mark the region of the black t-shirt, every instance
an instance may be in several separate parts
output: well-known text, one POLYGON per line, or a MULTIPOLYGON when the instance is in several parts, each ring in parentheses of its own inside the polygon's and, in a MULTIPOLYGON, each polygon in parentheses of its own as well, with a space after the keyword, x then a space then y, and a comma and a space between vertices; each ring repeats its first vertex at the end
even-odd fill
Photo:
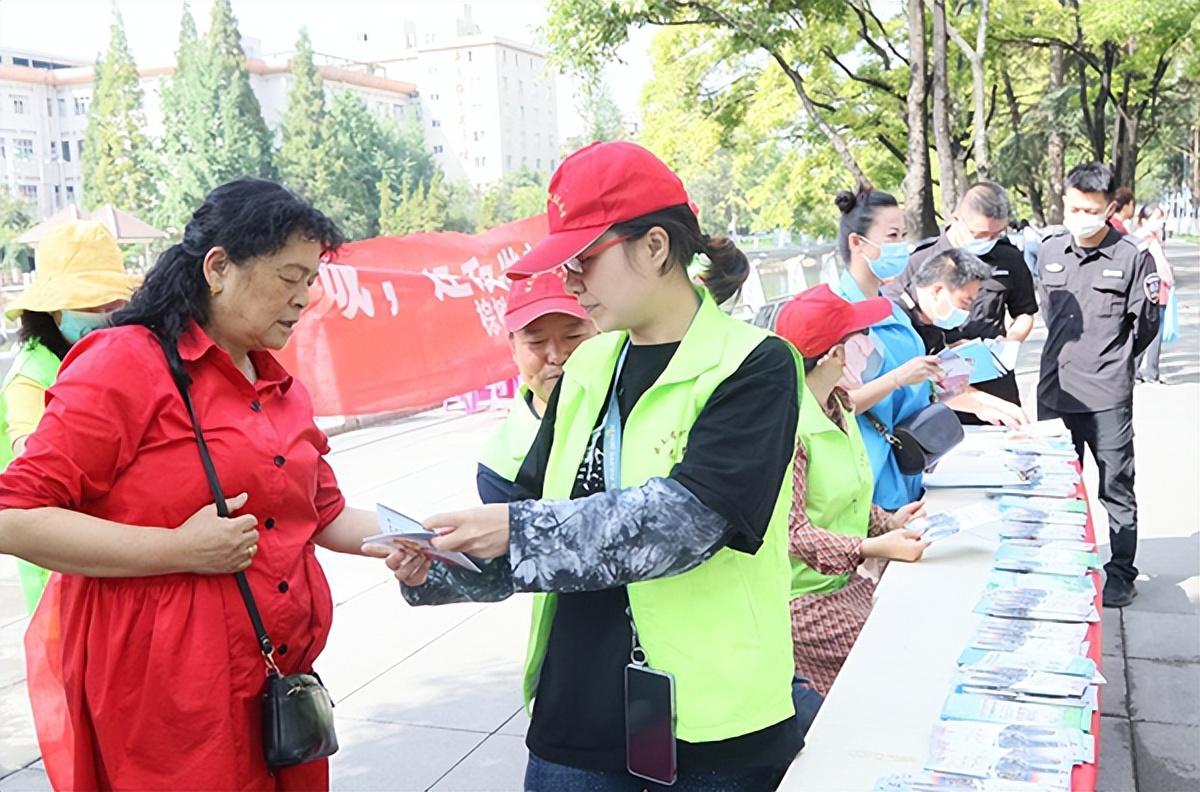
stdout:
MULTIPOLYGON (((759 549, 792 456, 797 418, 797 379, 794 359, 785 342, 775 337, 765 339, 715 391, 689 431, 686 456, 669 475, 732 525, 725 546, 751 554, 759 549)), ((624 669, 629 660, 631 639, 626 588, 620 587, 601 591, 560 594, 543 664, 527 744, 530 751, 545 760, 576 767, 609 770, 625 769, 624 669)), ((719 742, 677 745, 680 770, 724 769, 783 765, 791 761, 801 746, 802 738, 793 718, 757 732, 719 742)), ((660 377, 679 344, 631 346, 617 388, 622 424, 642 394, 660 377)), ((557 389, 550 399, 540 431, 517 478, 516 491, 525 497, 539 497, 552 441, 557 389)), ((596 432, 584 455, 571 496, 577 498, 603 491, 603 446, 596 432)), ((598 427, 603 418, 603 408, 593 424, 598 427)))

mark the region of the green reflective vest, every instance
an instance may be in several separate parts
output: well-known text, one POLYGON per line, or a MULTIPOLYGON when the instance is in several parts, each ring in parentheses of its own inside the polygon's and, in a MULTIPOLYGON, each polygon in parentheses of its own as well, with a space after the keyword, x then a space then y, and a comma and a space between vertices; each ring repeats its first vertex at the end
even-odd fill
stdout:
MULTIPOLYGON (((794 714, 791 692, 793 661, 788 593, 790 569, 787 552, 787 524, 792 491, 789 465, 762 545, 754 555, 725 548, 692 571, 626 586, 639 637, 651 667, 673 673, 676 682, 677 736, 687 742, 711 742, 751 733, 786 720, 794 714)), ((767 332, 726 316, 704 291, 702 305, 666 369, 635 405, 624 425, 621 461, 622 487, 638 486, 653 477, 666 477, 685 452, 689 431, 715 389, 736 371, 751 351, 767 337, 767 332)), ((545 499, 568 499, 597 417, 605 407, 607 394, 627 333, 611 331, 584 342, 566 364, 557 402, 554 436, 543 487, 545 499)), ((553 593, 535 595, 524 690, 527 709, 534 697, 556 605, 553 593)), ((798 384, 803 387, 803 368, 797 359, 798 384)))
POLYGON ((9 385, 20 375, 47 389, 53 384, 61 363, 60 359, 44 346, 38 343, 27 344, 22 345, 0 387, 0 470, 6 468, 13 458, 12 447, 12 439, 9 434, 6 396, 9 385))
POLYGON ((541 421, 530 408, 528 400, 529 388, 522 385, 512 403, 507 417, 504 422, 489 439, 481 451, 479 463, 485 466, 509 481, 514 481, 540 428, 541 421))
MULTIPOLYGON (((806 513, 815 526, 838 534, 865 537, 868 531, 874 482, 870 461, 853 412, 843 409, 844 422, 847 428, 845 433, 830 420, 813 394, 805 388, 799 415, 799 442, 804 445, 808 460, 806 496, 806 513)), ((825 575, 793 557, 791 598, 811 594, 827 594, 838 590, 846 584, 850 575, 825 575)))
MULTIPOLYGON (((13 460, 12 444, 13 440, 9 433, 9 429, 6 394, 9 386, 19 375, 31 380, 47 390, 55 380, 62 361, 42 344, 34 343, 22 345, 0 387, 0 472, 13 460)), ((20 559, 16 559, 22 589, 28 612, 32 614, 44 589, 50 572, 20 559)))

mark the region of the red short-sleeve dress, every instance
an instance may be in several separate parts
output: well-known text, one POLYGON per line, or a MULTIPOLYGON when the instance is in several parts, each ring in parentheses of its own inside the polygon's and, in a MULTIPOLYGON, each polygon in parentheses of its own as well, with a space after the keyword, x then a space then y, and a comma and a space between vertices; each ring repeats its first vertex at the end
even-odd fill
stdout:
MULTIPOLYGON (((264 665, 233 576, 181 574, 121 579, 54 574, 26 635, 29 689, 46 770, 56 789, 327 789, 329 772, 324 760, 270 774, 262 757, 259 698, 264 686, 264 665)), ((60 507, 127 524, 174 528, 212 500, 188 417, 156 339, 143 327, 122 327, 92 333, 72 349, 47 397, 46 413, 23 453, 0 477, 0 508, 60 507)), ((250 493, 244 511, 259 518, 260 543, 247 576, 284 673, 309 671, 326 642, 333 612, 329 586, 315 557, 313 537, 341 513, 345 503, 327 462, 328 440, 315 425, 309 395, 268 352, 250 353, 259 378, 251 385, 226 352, 194 325, 178 345, 192 380, 192 397, 225 494, 250 493)))

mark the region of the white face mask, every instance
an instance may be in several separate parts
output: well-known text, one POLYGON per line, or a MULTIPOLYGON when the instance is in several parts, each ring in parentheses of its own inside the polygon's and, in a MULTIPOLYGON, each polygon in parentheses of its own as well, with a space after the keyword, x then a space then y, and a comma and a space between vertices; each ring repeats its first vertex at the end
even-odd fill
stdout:
POLYGON ((1078 243, 1095 235, 1107 225, 1107 218, 1103 215, 1070 211, 1064 217, 1063 224, 1078 243))

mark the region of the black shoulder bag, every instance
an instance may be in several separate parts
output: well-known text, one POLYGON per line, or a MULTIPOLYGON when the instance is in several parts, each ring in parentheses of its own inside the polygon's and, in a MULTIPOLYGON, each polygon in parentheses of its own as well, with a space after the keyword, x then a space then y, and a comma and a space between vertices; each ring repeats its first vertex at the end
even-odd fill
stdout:
MULTIPOLYGON (((273 658, 274 647, 263 623, 244 572, 235 572, 234 577, 248 613, 266 665, 266 684, 262 701, 262 740, 266 763, 272 770, 301 764, 330 756, 339 748, 334 728, 331 696, 315 674, 282 675, 273 658)), ((179 390, 193 427, 202 463, 219 517, 229 517, 224 496, 192 403, 187 382, 179 378, 171 368, 167 343, 159 339, 168 358, 168 368, 179 390)))
POLYGON ((889 432, 886 426, 868 410, 863 415, 876 431, 880 433, 891 447, 901 473, 908 475, 915 475, 929 469, 965 437, 960 421, 951 408, 939 402, 933 402, 896 425, 894 431, 889 432))

